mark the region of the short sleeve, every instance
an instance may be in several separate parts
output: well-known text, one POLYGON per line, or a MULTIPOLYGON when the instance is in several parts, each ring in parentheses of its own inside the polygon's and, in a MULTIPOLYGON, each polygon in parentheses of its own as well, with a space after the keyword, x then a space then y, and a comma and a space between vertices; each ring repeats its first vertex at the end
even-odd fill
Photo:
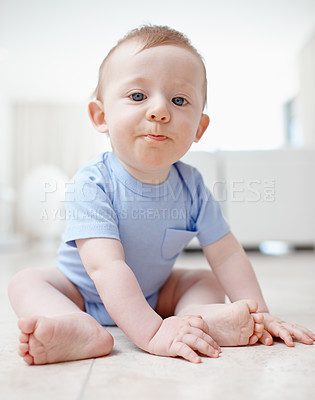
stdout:
POLYGON ((118 220, 117 215, 113 207, 112 202, 113 189, 110 177, 103 163, 99 163, 99 165, 90 165, 85 167, 79 171, 68 185, 65 200, 65 207, 66 227, 64 235, 64 241, 72 247, 76 247, 75 240, 98 237, 119 239, 118 220))

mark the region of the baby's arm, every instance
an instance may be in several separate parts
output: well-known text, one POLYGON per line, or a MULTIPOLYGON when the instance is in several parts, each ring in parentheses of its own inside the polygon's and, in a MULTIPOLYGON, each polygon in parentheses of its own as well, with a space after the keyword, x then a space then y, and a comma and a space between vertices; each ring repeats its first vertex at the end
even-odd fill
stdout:
POLYGON ((246 254, 242 247, 231 232, 230 232, 220 239, 213 243, 204 247, 203 250, 208 261, 212 269, 228 297, 232 302, 243 299, 255 299, 258 303, 258 312, 269 312, 254 271, 246 254))
POLYGON ((200 362, 201 360, 196 351, 211 357, 217 357, 219 353, 219 347, 209 335, 207 324, 201 318, 193 316, 168 318, 164 320, 149 306, 143 294, 136 278, 129 266, 125 263, 122 245, 117 239, 93 238, 91 239, 81 239, 76 241, 80 256, 87 271, 94 283, 107 310, 114 321, 138 347, 150 353, 163 356, 180 356, 192 362, 200 362))
POLYGON ((280 337, 289 346, 294 346, 292 336, 306 344, 312 344, 315 339, 314 333, 300 326, 282 321, 279 319, 270 315, 255 274, 250 262, 245 252, 242 247, 231 232, 219 240, 203 248, 205 255, 215 274, 230 300, 233 302, 242 299, 250 298, 255 299, 258 303, 258 312, 264 313, 264 320, 265 330, 260 340, 264 345, 270 345, 274 342, 272 337, 280 337))

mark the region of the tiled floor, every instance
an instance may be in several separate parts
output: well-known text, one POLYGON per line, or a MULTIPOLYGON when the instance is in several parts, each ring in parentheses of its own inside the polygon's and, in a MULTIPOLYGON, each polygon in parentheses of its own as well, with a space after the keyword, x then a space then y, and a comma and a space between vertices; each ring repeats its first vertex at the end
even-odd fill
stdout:
MULTIPOLYGON (((187 399, 244 400, 289 399, 310 400, 315 399, 315 345, 311 346, 296 344, 296 348, 289 348, 277 341, 271 348, 260 345, 238 348, 224 348, 219 359, 204 359, 202 364, 194 365, 179 359, 175 359, 151 356, 139 350, 116 328, 110 329, 115 338, 115 348, 111 355, 103 358, 43 366, 27 366, 17 355, 17 337, 16 318, 10 308, 6 293, 6 287, 11 276, 21 268, 53 264, 54 258, 52 254, 44 254, 34 249, 14 254, 0 254, 0 288, 1 312, 0 333, 1 337, 0 352, 0 398, 4 400, 22 399, 42 400, 59 399, 75 400, 98 399, 162 399, 183 400, 187 399)), ((270 257, 255 253, 249 253, 271 311, 285 319, 297 322, 315 330, 315 251, 294 253, 279 257, 270 257)), ((178 264, 187 267, 207 267, 201 253, 185 253, 179 260, 178 264)))

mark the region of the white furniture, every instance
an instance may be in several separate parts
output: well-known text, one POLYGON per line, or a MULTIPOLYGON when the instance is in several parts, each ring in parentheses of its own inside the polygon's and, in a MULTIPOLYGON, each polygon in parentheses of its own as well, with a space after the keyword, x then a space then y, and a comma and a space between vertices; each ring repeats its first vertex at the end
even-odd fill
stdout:
POLYGON ((284 150, 265 151, 209 152, 189 152, 182 160, 197 167, 203 175, 205 182, 221 205, 224 213, 233 231, 244 247, 256 247, 266 240, 283 241, 293 246, 315 246, 315 151, 286 149, 284 150))

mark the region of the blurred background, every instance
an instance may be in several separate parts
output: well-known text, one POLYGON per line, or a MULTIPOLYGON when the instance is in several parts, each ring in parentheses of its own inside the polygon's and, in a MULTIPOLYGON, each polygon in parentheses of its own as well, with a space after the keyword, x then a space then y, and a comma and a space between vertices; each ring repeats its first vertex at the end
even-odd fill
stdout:
POLYGON ((255 247, 268 240, 285 242, 292 246, 315 246, 315 163, 315 0, 161 0, 157 1, 89 0, 0 0, 0 251, 15 249, 34 239, 44 242, 58 241, 64 225, 62 201, 67 182, 81 165, 95 155, 110 148, 107 138, 93 130, 88 118, 87 105, 97 82, 98 68, 106 54, 127 31, 144 23, 168 25, 185 33, 205 59, 209 82, 207 111, 211 119, 211 124, 201 142, 193 146, 188 160, 201 169, 206 181, 220 202, 233 229, 245 247, 255 247))

